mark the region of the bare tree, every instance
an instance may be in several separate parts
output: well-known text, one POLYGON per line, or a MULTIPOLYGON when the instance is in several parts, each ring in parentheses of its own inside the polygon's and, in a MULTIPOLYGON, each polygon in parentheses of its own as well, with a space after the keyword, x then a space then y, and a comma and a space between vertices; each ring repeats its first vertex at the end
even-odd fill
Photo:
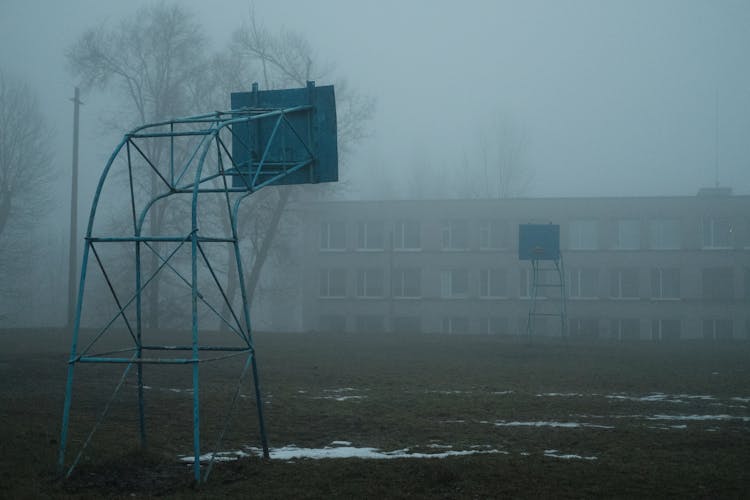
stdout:
MULTIPOLYGON (((304 87, 307 81, 334 80, 333 75, 334 66, 319 57, 309 42, 299 34, 282 29, 276 33, 269 31, 259 20, 251 8, 248 22, 234 32, 225 64, 229 63, 234 70, 221 72, 234 78, 229 85, 236 90, 249 88, 254 78, 260 76, 263 86, 267 89, 290 87, 304 87)), ((251 301, 260 282, 261 271, 281 231, 282 217, 288 202, 300 193, 293 186, 287 186, 258 197, 247 208, 253 214, 242 218, 240 230, 250 248, 251 261, 246 282, 248 287, 248 296, 251 301)), ((374 114, 375 102, 373 98, 359 93, 344 80, 337 80, 336 84, 337 125, 340 165, 345 163, 353 145, 366 136, 368 124, 374 114)), ((236 293, 236 283, 230 281, 229 297, 236 293)))
MULTIPOLYGON (((366 137, 370 121, 373 117, 375 109, 375 99, 356 90, 346 79, 334 77, 335 66, 331 63, 321 59, 309 42, 299 34, 282 29, 277 33, 270 32, 257 18, 251 9, 248 22, 233 34, 230 50, 236 63, 254 76, 261 75, 263 86, 267 89, 283 88, 292 86, 304 87, 307 81, 329 81, 336 85, 337 126, 340 161, 345 164, 353 146, 366 137)), ((239 80, 234 83, 248 87, 248 83, 242 74, 238 74, 239 80)))
POLYGON ((477 165, 482 168, 479 174, 484 190, 483 195, 488 198, 503 198, 516 197, 526 193, 533 179, 533 172, 531 168, 525 161, 524 155, 526 150, 527 140, 525 134, 519 125, 511 121, 507 116, 496 113, 478 133, 477 165))
MULTIPOLYGON (((119 130, 137 125, 194 114, 201 90, 205 89, 206 40, 200 25, 194 21, 192 14, 179 4, 158 3, 145 6, 113 28, 104 26, 86 31, 66 53, 71 71, 80 81, 83 88, 114 92, 119 109, 115 114, 116 125, 119 130)), ((147 316, 152 327, 159 327, 158 306, 160 279, 155 279, 148 297, 149 312, 147 316)), ((155 234, 161 233, 165 223, 164 205, 157 205, 149 213, 149 229, 155 234)), ((158 164, 161 157, 166 154, 164 141, 153 141, 146 146, 148 156, 158 164)), ((152 173, 139 188, 156 197, 160 185, 158 177, 152 173)), ((156 269, 158 265, 158 255, 152 253, 151 268, 156 269)))
POLYGON ((56 174, 51 163, 50 137, 51 133, 38 106, 35 95, 28 85, 7 75, 0 69, 0 275, 4 276, 2 288, 5 293, 15 294, 14 280, 8 278, 23 270, 18 267, 21 255, 28 251, 29 239, 21 237, 38 218, 52 209, 51 187, 56 174))
MULTIPOLYGON (((275 33, 266 30, 252 12, 248 24, 235 32, 229 49, 209 56, 201 27, 180 4, 155 4, 143 8, 114 28, 100 28, 89 30, 80 37, 67 53, 71 70, 80 80, 84 88, 115 92, 120 110, 117 114, 118 128, 123 129, 123 115, 130 126, 175 117, 228 108, 229 93, 250 88, 253 81, 260 81, 266 89, 305 85, 307 81, 329 78, 333 66, 322 62, 304 37, 285 30, 275 33)), ((248 271, 249 296, 252 296, 279 229, 283 211, 295 188, 285 187, 254 194, 243 208, 239 230, 246 252, 252 256, 248 271)), ((337 88, 340 157, 342 162, 349 145, 364 137, 367 123, 375 108, 372 99, 357 93, 342 82, 337 88)), ((158 327, 158 281, 154 280, 148 296, 150 326, 158 327)), ((153 207, 149 222, 150 229, 156 233, 169 221, 159 207, 153 207)), ((150 185, 139 186, 155 196, 158 180, 152 176, 150 185)), ((228 254, 225 271, 234 277, 233 258, 228 254)), ((149 157, 158 159, 165 152, 158 150, 148 151, 149 157)), ((236 294, 236 282, 230 281, 229 296, 236 294)), ((151 266, 156 269, 157 263, 155 256, 151 266)))
POLYGON ((129 125, 136 125, 189 114, 193 112, 206 58, 205 54, 206 40, 200 25, 193 21, 193 15, 179 4, 168 4, 158 3, 141 8, 133 16, 122 21, 117 27, 110 28, 103 26, 86 31, 67 52, 70 69, 80 80, 83 88, 115 91, 129 125))

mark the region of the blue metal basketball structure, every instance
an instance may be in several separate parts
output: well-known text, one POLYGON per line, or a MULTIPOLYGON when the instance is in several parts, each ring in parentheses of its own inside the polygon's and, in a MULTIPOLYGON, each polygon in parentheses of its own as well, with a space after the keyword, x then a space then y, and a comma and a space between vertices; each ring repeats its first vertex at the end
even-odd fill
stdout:
MULTIPOLYGON (((303 89, 260 91, 255 84, 252 92, 232 94, 232 110, 144 125, 126 134, 110 157, 99 180, 91 208, 85 241, 68 369, 58 462, 66 477, 72 473, 115 400, 132 368, 136 367, 140 444, 146 446, 143 366, 148 364, 192 366, 193 429, 193 457, 195 481, 206 481, 213 465, 213 454, 201 478, 201 437, 199 364, 247 355, 214 454, 221 444, 248 370, 252 372, 260 437, 264 458, 269 456, 255 350, 241 256, 237 220, 241 202, 261 188, 274 185, 332 182, 338 179, 335 100, 333 86, 316 87, 312 81, 303 89), (124 364, 124 371, 76 457, 65 469, 75 368, 80 363, 124 364), (156 278, 165 272, 191 290, 191 340, 179 346, 148 343, 143 323, 143 296, 156 278), (111 294, 113 315, 105 318, 86 345, 79 349, 88 268, 99 269, 99 277, 111 294), (104 188, 126 177, 128 228, 121 234, 100 234, 96 213, 105 207, 104 188), (190 221, 181 232, 160 233, 160 225, 148 223, 157 205, 188 196, 190 200, 190 221), (131 287, 123 292, 114 276, 117 270, 101 256, 108 245, 124 245, 134 258, 131 287), (241 311, 235 310, 227 293, 230 271, 220 273, 212 259, 217 245, 224 245, 233 258, 241 301, 241 311), (205 322, 214 321, 231 330, 232 345, 213 345, 205 322), (201 210, 209 198, 218 200, 218 217, 227 224, 207 223, 201 210), (102 339, 120 334, 112 325, 121 325, 127 345, 123 348, 102 347, 102 339), (141 167, 151 179, 151 191, 139 189, 141 167), (190 249, 189 272, 185 255, 181 271, 178 255, 186 247, 190 249), (158 265, 146 272, 145 254, 158 260, 158 265), (211 291, 218 302, 210 301, 211 291)), ((114 191, 122 198, 122 189, 114 191)))
POLYGON ((316 108, 314 115, 299 113, 287 113, 275 120, 258 120, 236 124, 234 128, 235 138, 233 142, 232 155, 241 175, 234 177, 233 187, 254 189, 256 185, 270 181, 271 185, 334 182, 338 181, 335 99, 333 86, 313 87, 294 89, 260 91, 255 83, 251 92, 232 93, 231 104, 233 110, 251 109, 256 110, 293 109, 302 101, 316 108), (315 161, 313 168, 309 168, 309 161, 315 161))
POLYGON ((556 224, 519 224, 518 253, 518 259, 531 261, 532 273, 530 284, 530 304, 527 322, 527 334, 529 341, 535 330, 536 317, 543 316, 559 317, 561 324, 561 336, 566 336, 567 311, 564 266, 560 246, 560 226, 556 224), (540 312, 538 308, 538 300, 541 289, 558 289, 560 294, 560 308, 558 313, 540 312), (542 275, 550 275, 544 271, 554 271, 555 281, 542 281, 542 275), (553 267, 543 267, 542 262, 551 262, 553 267))
POLYGON ((560 229, 559 225, 547 224, 519 224, 519 246, 518 250, 519 260, 558 260, 560 257, 560 229))

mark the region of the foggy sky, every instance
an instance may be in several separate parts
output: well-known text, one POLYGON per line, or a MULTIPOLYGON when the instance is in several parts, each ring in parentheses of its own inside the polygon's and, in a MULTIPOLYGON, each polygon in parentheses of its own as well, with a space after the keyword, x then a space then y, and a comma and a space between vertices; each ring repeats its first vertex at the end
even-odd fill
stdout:
MULTIPOLYGON (((354 160, 377 176, 380 169, 408 170, 417 157, 450 165, 466 150, 474 147, 479 128, 495 116, 507 117, 522 130, 526 141, 526 160, 535 172, 530 196, 691 195, 700 187, 713 185, 717 157, 720 183, 734 188, 735 193, 750 193, 750 69, 746 54, 750 44, 750 3, 743 1, 567 1, 563 2, 437 1, 324 1, 259 0, 254 3, 258 17, 273 31, 283 26, 306 36, 322 57, 336 64, 336 72, 362 91, 377 98, 378 105, 371 136, 354 160)), ((32 82, 42 96, 42 106, 56 131, 57 159, 65 170, 70 165, 73 79, 65 72, 63 52, 83 30, 103 22, 113 25, 146 2, 3 0, 0 4, 0 66, 32 82)), ((95 181, 117 138, 101 141, 98 129, 104 96, 88 95, 82 113, 82 203, 84 213, 95 181)), ((221 47, 248 12, 248 1, 185 2, 208 29, 214 47, 221 47)))
MULTIPOLYGON (((746 55, 750 44, 750 3, 746 0, 498 1, 396 0, 363 1, 355 0, 255 0, 256 15, 273 33, 284 27, 306 36, 321 58, 335 64, 335 74, 378 101, 369 139, 359 146, 350 163, 358 171, 348 189, 350 199, 406 194, 394 181, 413 182, 417 168, 430 167, 424 174, 446 179, 446 168, 455 170, 453 180, 461 175, 461 159, 474 155, 483 126, 498 118, 512 125, 525 142, 525 163, 535 174, 527 196, 599 196, 694 195, 700 187, 713 186, 717 164, 720 185, 732 187, 735 194, 750 194, 750 66, 746 55)), ((76 81, 65 71, 64 51, 87 29, 105 23, 112 28, 149 1, 57 0, 0 0, 0 68, 30 83, 39 95, 41 108, 54 131, 49 139, 55 150, 54 162, 60 173, 56 210, 27 233, 37 244, 28 258, 39 264, 29 279, 38 289, 25 308, 60 315, 64 307, 65 273, 46 274, 49 268, 66 269, 67 258, 73 105, 70 100, 76 81)), ((94 189, 105 163, 128 124, 118 134, 102 131, 103 118, 108 118, 108 95, 82 94, 78 242, 82 239, 94 189)), ((247 0, 202 1, 182 0, 206 29, 213 49, 221 48, 249 13, 247 0)))

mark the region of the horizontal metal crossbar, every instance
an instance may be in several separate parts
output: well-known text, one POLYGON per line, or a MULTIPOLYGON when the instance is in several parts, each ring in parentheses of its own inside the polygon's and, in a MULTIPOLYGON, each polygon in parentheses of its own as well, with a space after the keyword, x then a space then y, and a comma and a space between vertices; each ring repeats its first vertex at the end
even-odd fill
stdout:
MULTIPOLYGON (((87 237, 86 240, 92 242, 176 242, 185 242, 187 237, 184 236, 134 236, 130 237, 87 237)), ((207 242, 230 243, 234 242, 235 238, 226 238, 206 237, 198 236, 196 241, 203 242, 207 242)), ((190 236, 188 236, 186 240, 189 240, 190 236)))
POLYGON ((121 364, 125 363, 144 364, 194 364, 206 362, 222 360, 246 353, 252 353, 252 348, 245 348, 223 356, 218 356, 211 358, 135 358, 88 356, 82 356, 74 359, 68 362, 70 364, 77 363, 104 363, 121 364))
MULTIPOLYGON (((145 345, 141 347, 144 350, 165 350, 172 351, 193 350, 192 346, 188 345, 145 345)), ((236 346, 198 346, 198 351, 246 351, 250 349, 246 346, 238 347, 236 346)))

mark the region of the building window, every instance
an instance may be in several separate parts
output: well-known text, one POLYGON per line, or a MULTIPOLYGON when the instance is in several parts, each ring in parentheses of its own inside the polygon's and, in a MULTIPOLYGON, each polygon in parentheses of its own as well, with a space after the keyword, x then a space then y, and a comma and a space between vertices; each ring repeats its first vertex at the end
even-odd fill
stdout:
POLYGON ((442 321, 442 333, 447 334, 465 334, 469 332, 469 320, 467 317, 459 316, 455 316, 451 317, 444 317, 442 321))
POLYGON ((417 250, 421 249, 421 232, 420 223, 416 221, 399 221, 395 223, 394 232, 394 249, 399 250, 417 250))
POLYGON ((610 295, 612 298, 625 299, 639 298, 639 287, 638 270, 636 269, 622 268, 624 269, 615 269, 611 271, 610 295))
POLYGON ((482 298, 497 298, 506 297, 507 295, 506 271, 503 269, 480 269, 480 291, 479 296, 482 298))
POLYGON ((383 316, 377 315, 357 315, 355 319, 357 331, 361 333, 384 333, 384 320, 383 316))
POLYGON ((681 335, 681 325, 680 320, 672 319, 658 319, 652 321, 652 340, 657 341, 668 341, 679 340, 681 335))
POLYGON ((532 271, 524 268, 520 270, 519 291, 519 296, 522 298, 527 298, 531 297, 532 282, 532 271))
POLYGON ((508 318, 491 316, 482 318, 481 323, 480 333, 486 335, 501 335, 508 334, 508 318))
POLYGON ((421 332, 421 322, 420 317, 416 316, 398 316, 393 318, 393 331, 396 333, 408 334, 421 332))
POLYGON ((319 330, 323 332, 340 333, 345 332, 346 328, 346 317, 342 315, 321 315, 318 320, 319 330))
POLYGON ((583 269, 574 269, 570 271, 568 285, 569 297, 574 298, 594 298, 598 297, 598 270, 582 268, 583 269))
POLYGON ((360 269, 357 273, 357 297, 362 298, 379 298, 383 297, 384 283, 383 269, 371 268, 369 269, 360 269))
POLYGON ((731 239, 733 228, 728 217, 703 217, 703 248, 730 248, 732 243, 731 239))
POLYGON ((633 250, 640 249, 640 221, 636 219, 624 219, 616 221, 616 234, 615 249, 624 250, 633 250))
POLYGON ((508 244, 508 226, 507 222, 499 220, 482 220, 479 224, 479 228, 480 250, 494 250, 507 248, 508 244))
POLYGON ((681 249, 681 233, 680 221, 677 219, 658 219, 650 221, 650 248, 660 250, 681 249))
POLYGON ((342 221, 333 221, 331 222, 325 222, 321 223, 321 235, 320 246, 321 250, 338 250, 338 251, 346 249, 346 224, 342 221))
POLYGON ((320 297, 327 298, 341 298, 346 297, 346 269, 320 269, 320 297))
POLYGON ((468 222, 463 220, 444 221, 441 229, 442 243, 442 248, 445 250, 464 250, 469 247, 468 228, 468 222))
POLYGON ((744 297, 746 301, 750 301, 750 267, 744 269, 744 297))
POLYGON ((706 268, 702 270, 702 296, 704 299, 723 300, 728 300, 734 298, 733 276, 732 269, 728 267, 718 267, 716 268, 706 268))
POLYGON ((359 222, 357 225, 357 250, 384 250, 384 226, 382 222, 377 222, 369 221, 367 222, 359 222))
POLYGON ((590 318, 572 318, 569 322, 569 332, 572 337, 580 337, 595 338, 599 336, 599 323, 598 319, 590 318))
POLYGON ((727 340, 732 339, 733 327, 732 320, 728 319, 707 319, 703 321, 703 338, 709 340, 727 340))
POLYGON ((620 341, 635 340, 640 340, 640 323, 639 319, 627 318, 629 319, 613 319, 611 325, 611 333, 612 337, 620 341))
POLYGON ((597 220, 572 220, 569 224, 569 249, 574 250, 596 250, 598 246, 597 220))
POLYGON ((468 269, 453 269, 451 270, 445 270, 441 272, 441 296, 444 298, 466 298, 468 295, 468 269))
POLYGON ((392 277, 392 286, 393 296, 397 298, 417 298, 421 297, 421 270, 417 268, 411 268, 407 269, 394 269, 392 277))
POLYGON ((680 299, 680 272, 679 268, 655 268, 651 270, 651 279, 652 297, 656 299, 680 299))

